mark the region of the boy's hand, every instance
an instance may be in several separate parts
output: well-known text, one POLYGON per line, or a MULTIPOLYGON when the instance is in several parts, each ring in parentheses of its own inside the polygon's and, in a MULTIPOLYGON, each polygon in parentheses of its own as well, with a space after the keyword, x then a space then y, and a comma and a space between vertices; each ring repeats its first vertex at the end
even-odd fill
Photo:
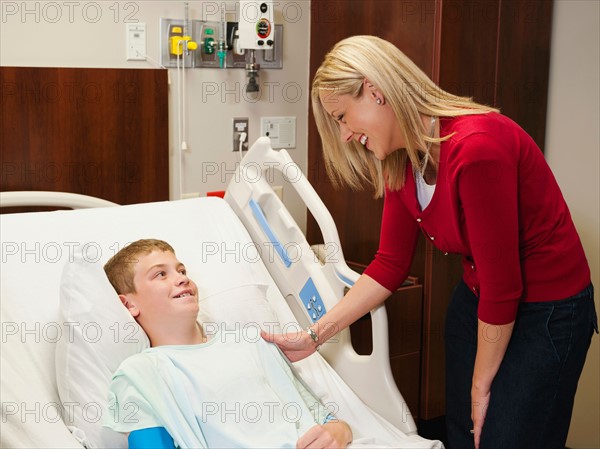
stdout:
POLYGON ((348 424, 342 421, 334 421, 321 425, 315 425, 310 429, 296 442, 296 449, 333 449, 346 448, 352 440, 352 432, 348 424))

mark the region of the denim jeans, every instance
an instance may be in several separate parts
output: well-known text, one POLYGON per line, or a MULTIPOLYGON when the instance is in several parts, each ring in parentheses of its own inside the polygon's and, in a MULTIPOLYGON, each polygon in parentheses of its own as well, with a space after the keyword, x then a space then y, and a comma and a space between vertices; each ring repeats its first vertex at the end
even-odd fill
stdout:
MULTIPOLYGON (((491 394, 480 442, 480 449, 537 448, 543 449, 564 448, 570 423, 575 392, 594 330, 598 332, 597 318, 593 298, 593 288, 591 284, 580 293, 564 300, 520 304, 511 339, 504 358, 491 387, 491 394)), ((445 334, 446 346, 446 418, 449 449, 473 448, 471 409, 471 384, 477 345, 477 313, 478 299, 462 281, 455 288, 447 313, 445 334)))

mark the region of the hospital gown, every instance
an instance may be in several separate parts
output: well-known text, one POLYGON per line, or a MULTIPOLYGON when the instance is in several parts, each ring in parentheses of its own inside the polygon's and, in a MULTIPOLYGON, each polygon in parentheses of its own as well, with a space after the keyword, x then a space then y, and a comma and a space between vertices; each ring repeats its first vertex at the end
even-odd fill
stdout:
POLYGON ((225 331, 216 333, 207 343, 197 345, 163 346, 148 349, 125 360, 114 375, 109 392, 109 415, 102 424, 119 432, 126 432, 153 427, 164 427, 179 447, 276 448, 294 448, 299 437, 316 424, 325 423, 331 416, 323 405, 293 373, 290 367, 277 348, 254 334, 225 331))

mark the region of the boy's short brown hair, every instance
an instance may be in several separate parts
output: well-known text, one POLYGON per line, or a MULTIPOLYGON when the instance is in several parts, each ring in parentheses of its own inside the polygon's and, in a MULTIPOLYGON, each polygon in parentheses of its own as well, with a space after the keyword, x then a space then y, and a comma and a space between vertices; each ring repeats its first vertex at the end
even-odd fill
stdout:
POLYGON ((167 242, 156 239, 142 239, 131 243, 120 250, 104 265, 104 269, 110 282, 118 294, 136 293, 134 282, 134 266, 138 261, 138 256, 149 254, 156 250, 175 254, 174 249, 167 242))

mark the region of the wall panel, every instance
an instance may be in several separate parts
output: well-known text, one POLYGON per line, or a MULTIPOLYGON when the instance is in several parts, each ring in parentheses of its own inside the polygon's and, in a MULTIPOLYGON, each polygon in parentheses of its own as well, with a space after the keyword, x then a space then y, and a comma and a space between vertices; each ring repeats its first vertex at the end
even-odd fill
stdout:
POLYGON ((38 190, 63 191, 97 196, 120 204, 167 200, 169 196, 168 161, 168 91, 167 70, 3 67, 0 69, 1 89, 1 112, 0 141, 2 150, 0 187, 3 191, 14 190, 38 190))

